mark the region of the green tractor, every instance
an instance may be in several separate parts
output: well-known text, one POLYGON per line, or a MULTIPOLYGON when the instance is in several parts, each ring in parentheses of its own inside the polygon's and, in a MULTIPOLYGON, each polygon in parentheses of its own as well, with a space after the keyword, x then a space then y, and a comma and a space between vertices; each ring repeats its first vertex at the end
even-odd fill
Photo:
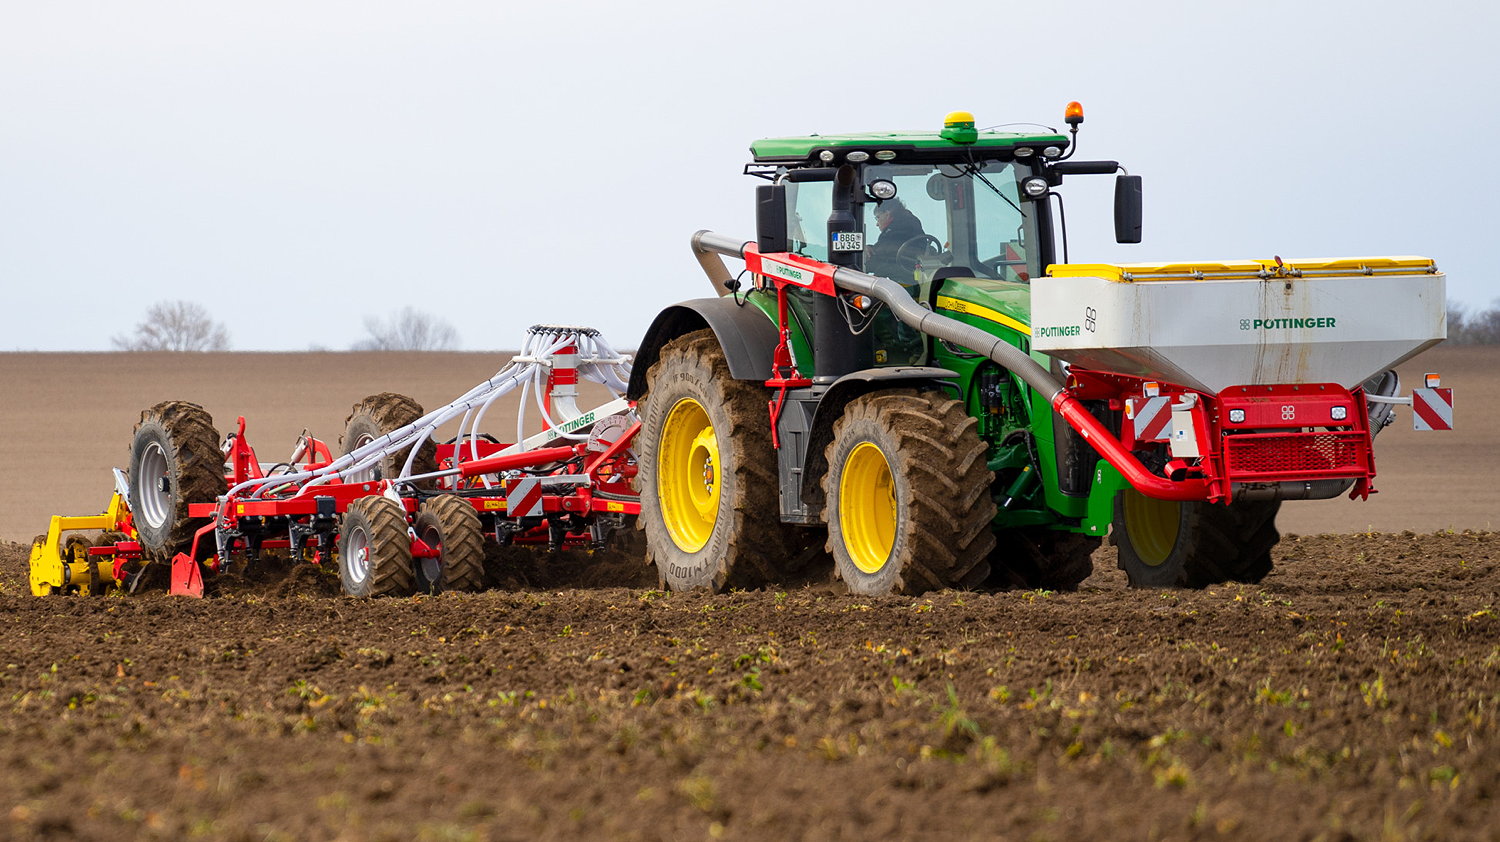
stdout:
MULTIPOLYGON (((756 141, 746 173, 766 180, 756 190, 757 238, 751 242, 699 231, 692 245, 718 296, 671 305, 657 316, 640 346, 627 397, 638 400, 641 514, 649 554, 665 587, 721 590, 775 584, 826 547, 841 580, 856 594, 919 593, 940 588, 1074 588, 1092 572, 1091 554, 1112 530, 1128 580, 1136 586, 1200 586, 1224 580, 1257 581, 1270 570, 1280 500, 1371 491, 1371 439, 1386 418, 1371 414, 1365 392, 1395 393, 1382 364, 1319 374, 1317 404, 1302 390, 1308 371, 1282 372, 1255 355, 1339 336, 1309 337, 1302 327, 1260 336, 1206 367, 1151 347, 1162 336, 1119 335, 1119 325, 1148 305, 1119 298, 1133 267, 1069 264, 1059 187, 1066 176, 1116 174, 1117 162, 1070 160, 1083 110, 1073 102, 1065 116, 1072 134, 980 131, 966 112, 949 114, 942 131, 824 135, 756 141), (1070 296, 1069 284, 1111 281, 1097 300, 1070 296), (1230 418, 1260 419, 1270 399, 1284 418, 1236 428, 1230 418), (1342 401, 1343 423, 1311 424, 1308 413, 1332 411, 1342 401), (1336 458, 1313 432, 1339 435, 1336 458), (738 277, 725 268, 723 255, 746 261, 738 277), (1043 288, 1055 289, 1045 314, 1039 311, 1043 288)), ((1116 177, 1115 224, 1119 242, 1140 242, 1141 179, 1124 173, 1116 177)), ((1160 264, 1158 286, 1180 299, 1202 267, 1160 264)), ((1225 264, 1227 287, 1250 297, 1268 281, 1245 267, 1225 264)), ((1405 282, 1443 278, 1429 267, 1396 260, 1388 274, 1405 282)), ((1436 341, 1425 323, 1406 357, 1436 341)))

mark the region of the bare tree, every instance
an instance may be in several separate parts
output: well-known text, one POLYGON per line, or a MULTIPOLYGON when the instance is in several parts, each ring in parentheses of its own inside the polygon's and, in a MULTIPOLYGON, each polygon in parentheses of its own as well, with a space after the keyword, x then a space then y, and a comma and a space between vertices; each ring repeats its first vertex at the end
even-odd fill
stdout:
POLYGON ((177 300, 161 302, 151 305, 142 321, 137 324, 133 335, 112 337, 111 342, 118 351, 221 351, 229 349, 229 337, 226 327, 212 318, 206 308, 194 302, 177 300))
POLYGON ((1478 311, 1469 311, 1462 305, 1449 301, 1447 311, 1449 343, 1457 345, 1485 345, 1500 344, 1500 300, 1496 300, 1488 310, 1478 311))
POLYGON ((458 345, 458 335, 454 328, 445 321, 407 306, 387 321, 374 317, 367 317, 364 324, 370 336, 353 344, 352 349, 359 351, 430 351, 451 350, 458 345))

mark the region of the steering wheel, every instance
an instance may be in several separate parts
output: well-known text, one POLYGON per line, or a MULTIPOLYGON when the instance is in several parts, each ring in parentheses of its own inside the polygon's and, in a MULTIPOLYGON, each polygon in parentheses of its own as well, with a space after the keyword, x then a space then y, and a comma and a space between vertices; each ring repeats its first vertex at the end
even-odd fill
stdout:
POLYGON ((896 259, 904 264, 918 264, 923 258, 940 256, 943 252, 943 246, 934 236, 923 234, 911 238, 904 242, 896 251, 896 259))

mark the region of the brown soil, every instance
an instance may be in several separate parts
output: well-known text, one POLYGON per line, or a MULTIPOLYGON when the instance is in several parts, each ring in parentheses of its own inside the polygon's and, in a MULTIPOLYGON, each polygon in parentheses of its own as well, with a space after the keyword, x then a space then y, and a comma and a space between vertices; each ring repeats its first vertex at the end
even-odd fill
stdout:
POLYGON ((0 605, 10 628, 0 644, 0 837, 19 839, 605 839, 1078 838, 1493 839, 1500 822, 1500 618, 1500 534, 1467 532, 1288 537, 1277 550, 1277 569, 1261 586, 1223 586, 1200 592, 1127 590, 1106 549, 1081 592, 939 593, 923 598, 850 598, 819 582, 786 591, 684 596, 642 589, 632 564, 586 565, 587 558, 494 557, 492 571, 522 590, 399 600, 345 600, 307 567, 300 581, 227 582, 214 599, 28 597, 22 545, 0 544, 0 605))

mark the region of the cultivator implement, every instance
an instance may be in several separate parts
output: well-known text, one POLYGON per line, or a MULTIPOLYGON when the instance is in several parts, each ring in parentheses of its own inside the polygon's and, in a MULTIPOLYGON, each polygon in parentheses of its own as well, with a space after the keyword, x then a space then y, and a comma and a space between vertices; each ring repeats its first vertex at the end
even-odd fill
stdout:
POLYGON ((383 392, 354 405, 345 431, 343 454, 335 455, 327 443, 304 432, 287 462, 262 464, 246 435, 246 419, 220 444, 206 412, 192 403, 168 402, 146 411, 136 431, 129 474, 117 473, 117 492, 107 514, 92 518, 55 518, 47 536, 33 550, 33 591, 40 594, 120 584, 135 568, 170 566, 170 592, 201 597, 206 580, 237 565, 253 565, 268 554, 321 566, 336 566, 345 592, 359 597, 480 588, 485 543, 600 549, 639 512, 632 441, 639 427, 630 402, 622 398, 630 363, 589 327, 539 325, 530 329, 521 353, 504 368, 447 405, 428 413, 406 396, 383 392), (487 414, 496 402, 519 389, 521 400, 512 444, 483 431, 487 414), (582 380, 598 383, 616 397, 590 411, 579 410, 576 385, 582 380), (59 538, 68 530, 103 529, 109 539, 87 549, 59 538), (541 429, 527 436, 528 403, 534 403, 541 429), (438 443, 437 432, 455 425, 457 434, 438 443), (105 557, 114 561, 105 574, 100 565, 105 557))

